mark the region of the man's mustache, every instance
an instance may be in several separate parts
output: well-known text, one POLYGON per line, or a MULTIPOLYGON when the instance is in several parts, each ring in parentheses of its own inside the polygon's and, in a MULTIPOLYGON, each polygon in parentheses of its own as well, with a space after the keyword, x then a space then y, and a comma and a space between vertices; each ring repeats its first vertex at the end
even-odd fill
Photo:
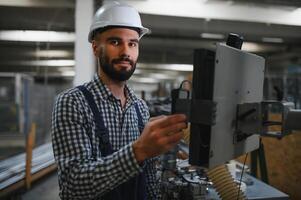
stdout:
POLYGON ((122 62, 129 62, 132 67, 134 64, 134 62, 128 58, 120 57, 122 58, 112 59, 112 64, 116 64, 122 62))

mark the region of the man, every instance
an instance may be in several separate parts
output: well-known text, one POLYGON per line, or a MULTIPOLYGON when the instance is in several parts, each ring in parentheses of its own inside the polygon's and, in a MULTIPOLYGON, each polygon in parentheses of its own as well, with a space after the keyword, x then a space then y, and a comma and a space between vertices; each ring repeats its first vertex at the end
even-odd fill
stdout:
POLYGON ((114 200, 123 199, 127 200, 138 199, 158 199, 159 192, 156 181, 154 157, 166 152, 176 145, 183 136, 182 129, 186 128, 186 117, 181 115, 164 116, 149 120, 148 108, 142 100, 136 97, 132 90, 126 85, 126 81, 131 77, 135 70, 139 49, 139 39, 149 30, 142 26, 138 12, 133 8, 123 4, 114 2, 105 5, 97 11, 90 29, 89 38, 95 56, 98 62, 98 72, 92 81, 81 86, 63 92, 57 99, 53 114, 52 125, 52 136, 54 153, 58 168, 60 195, 61 199, 109 199, 114 200))

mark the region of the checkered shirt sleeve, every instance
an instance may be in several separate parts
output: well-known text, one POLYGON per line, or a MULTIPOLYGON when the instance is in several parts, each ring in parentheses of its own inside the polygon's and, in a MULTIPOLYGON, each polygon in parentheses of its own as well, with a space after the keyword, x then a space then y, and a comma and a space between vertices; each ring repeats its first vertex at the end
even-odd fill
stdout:
MULTIPOLYGON (((58 96, 54 109, 52 119, 52 128, 51 133, 54 153, 56 161, 58 165, 58 171, 60 190, 60 195, 61 199, 101 199, 100 196, 111 190, 144 170, 146 174, 147 190, 148 199, 159 199, 159 187, 156 182, 155 158, 145 161, 143 168, 138 164, 133 153, 132 142, 125 145, 109 156, 103 157, 100 155, 93 159, 92 152, 91 142, 87 131, 95 131, 95 127, 93 115, 87 111, 88 107, 82 95, 75 88, 69 91, 65 92, 58 96)), ((142 100, 138 105, 144 118, 145 124, 149 117, 148 109, 142 100)), ((91 140, 96 140, 93 136, 91 140)))

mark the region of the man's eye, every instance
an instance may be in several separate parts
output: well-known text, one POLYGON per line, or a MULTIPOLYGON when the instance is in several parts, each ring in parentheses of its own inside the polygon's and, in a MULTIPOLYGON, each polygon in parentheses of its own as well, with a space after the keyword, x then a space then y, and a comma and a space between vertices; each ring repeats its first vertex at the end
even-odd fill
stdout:
POLYGON ((134 47, 138 46, 138 44, 134 42, 130 43, 129 44, 130 47, 134 47))
POLYGON ((110 43, 115 46, 117 46, 119 43, 119 41, 117 40, 112 40, 110 43))

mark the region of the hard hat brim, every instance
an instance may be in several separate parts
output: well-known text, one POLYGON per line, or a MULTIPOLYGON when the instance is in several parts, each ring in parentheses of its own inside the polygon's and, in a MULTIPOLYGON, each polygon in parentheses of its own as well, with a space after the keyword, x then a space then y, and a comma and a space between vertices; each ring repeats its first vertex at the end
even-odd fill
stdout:
POLYGON ((111 26, 113 25, 106 25, 108 26, 103 26, 97 29, 98 28, 91 27, 91 29, 88 35, 88 41, 91 43, 94 37, 95 33, 95 31, 99 30, 99 32, 102 32, 101 29, 105 29, 103 30, 105 31, 109 29, 109 27, 115 28, 117 27, 124 28, 128 28, 139 29, 139 39, 140 39, 146 34, 150 32, 151 31, 147 28, 143 27, 138 27, 122 25, 117 25, 111 26))

